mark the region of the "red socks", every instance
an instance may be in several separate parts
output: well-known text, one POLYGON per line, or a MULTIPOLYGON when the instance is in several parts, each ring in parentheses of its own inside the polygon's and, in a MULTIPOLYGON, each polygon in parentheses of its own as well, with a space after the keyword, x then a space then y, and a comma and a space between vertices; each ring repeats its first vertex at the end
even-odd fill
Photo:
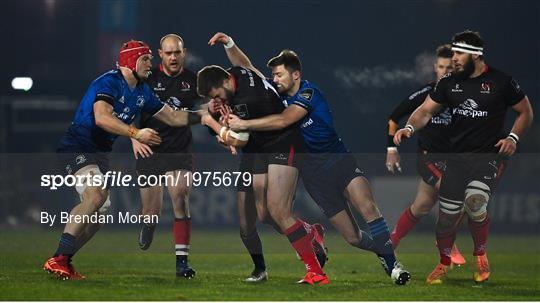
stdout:
POLYGON ((488 214, 487 217, 481 222, 477 222, 469 219, 468 223, 471 234, 473 239, 474 245, 474 250, 473 255, 475 256, 484 255, 486 252, 487 240, 489 231, 490 223, 490 219, 488 214))
POLYGON ((291 243, 293 247, 301 258, 305 265, 308 272, 314 272, 318 274, 324 274, 314 252, 312 243, 313 235, 311 232, 311 226, 300 220, 297 220, 295 224, 294 224, 286 230, 285 229, 285 234, 291 243))
POLYGON ((415 226, 418 223, 419 219, 414 216, 411 211, 409 206, 402 213, 398 219, 397 223, 394 229, 391 234, 391 238, 394 250, 399 244, 400 240, 408 234, 415 226))
POLYGON ((185 256, 189 255, 190 242, 191 234, 191 218, 175 218, 173 226, 173 231, 175 243, 175 250, 177 256, 185 256))

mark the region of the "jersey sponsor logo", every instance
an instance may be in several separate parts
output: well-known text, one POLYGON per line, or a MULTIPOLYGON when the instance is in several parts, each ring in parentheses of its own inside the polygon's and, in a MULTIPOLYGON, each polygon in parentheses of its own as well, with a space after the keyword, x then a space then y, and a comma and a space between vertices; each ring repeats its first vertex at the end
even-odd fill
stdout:
POLYGON ((182 103, 179 99, 174 96, 172 96, 167 99, 166 103, 170 106, 175 110, 179 110, 181 108, 182 104, 182 103))
POLYGON ((482 82, 484 83, 481 83, 481 86, 480 93, 485 94, 490 94, 491 90, 491 83, 486 82, 482 82))
POLYGON ((408 99, 411 100, 415 99, 417 96, 430 90, 431 88, 431 86, 428 86, 410 95, 408 99))
POLYGON ((144 96, 141 95, 137 97, 136 104, 139 107, 143 107, 145 102, 144 96))
POLYGON ((311 101, 311 99, 314 93, 314 90, 309 88, 307 89, 306 89, 301 92, 300 92, 299 96, 308 101, 311 101))
POLYGON ((123 95, 119 100, 120 103, 124 103, 125 101, 125 99, 123 95))
POLYGON ((463 92, 463 91, 460 87, 459 83, 456 83, 454 87, 454 88, 451 89, 452 92, 463 92))
POLYGON ((487 117, 488 113, 487 111, 477 110, 480 106, 472 99, 467 99, 467 100, 463 102, 456 108, 454 108, 452 113, 453 115, 457 114, 463 116, 472 118, 483 117, 487 117))
POLYGON ((447 126, 451 123, 452 117, 451 113, 449 108, 446 108, 446 109, 438 114, 438 115, 431 118, 431 123, 434 124, 439 125, 443 125, 447 126))
POLYGON ((314 122, 310 117, 307 122, 306 120, 306 122, 302 123, 301 127, 304 128, 305 128, 313 124, 314 122))
POLYGON ((249 117, 249 113, 248 111, 247 104, 238 104, 234 106, 234 111, 235 115, 242 119, 245 119, 249 117))

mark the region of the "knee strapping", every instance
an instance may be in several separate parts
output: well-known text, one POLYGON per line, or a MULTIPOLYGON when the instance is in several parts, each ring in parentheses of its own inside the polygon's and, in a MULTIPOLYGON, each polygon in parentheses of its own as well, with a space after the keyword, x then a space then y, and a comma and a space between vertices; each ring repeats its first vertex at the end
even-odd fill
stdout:
POLYGON ((441 212, 442 212, 446 214, 453 215, 460 213, 462 209, 463 205, 463 201, 449 199, 441 196, 439 196, 439 204, 441 212))
POLYGON ((490 187, 486 184, 482 182, 478 181, 471 181, 467 186, 465 193, 465 210, 471 219, 479 218, 483 218, 487 211, 487 205, 491 194, 490 187))

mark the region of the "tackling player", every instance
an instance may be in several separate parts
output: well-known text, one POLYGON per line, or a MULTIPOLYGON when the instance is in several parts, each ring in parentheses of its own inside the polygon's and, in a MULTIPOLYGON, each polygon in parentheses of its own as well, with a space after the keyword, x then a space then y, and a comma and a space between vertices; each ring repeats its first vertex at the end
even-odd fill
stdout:
MULTIPOLYGON (((298 168, 300 164, 300 155, 303 151, 304 145, 300 132, 294 124, 289 127, 274 131, 252 132, 247 143, 242 149, 242 161, 252 161, 253 187, 257 208, 264 209, 287 237, 305 265, 307 272, 304 278, 298 282, 313 284, 328 284, 329 280, 317 259, 312 242, 315 238, 322 248, 322 237, 317 229, 303 221, 294 217, 292 211, 293 202, 298 176, 298 168)), ((276 90, 256 68, 249 61, 242 64, 233 63, 234 67, 226 71, 218 66, 207 66, 198 72, 198 87, 199 95, 211 98, 216 102, 225 105, 230 106, 235 114, 246 119, 262 117, 282 112, 285 108, 276 90)), ((242 137, 238 134, 224 126, 223 127, 209 115, 204 115, 201 122, 210 127, 226 141, 232 138, 242 141, 242 137)), ((229 57, 240 51, 233 43, 224 44, 229 57)), ((213 37, 210 44, 216 44, 213 37)))
MULTIPOLYGON (((446 130, 451 121, 450 108, 445 108, 432 118, 425 128, 419 131, 417 165, 418 172, 421 177, 418 186, 417 194, 413 203, 401 214, 391 235, 392 243, 395 250, 399 244, 400 240, 408 234, 423 216, 427 215, 436 203, 438 190, 442 173, 446 165, 443 153, 448 152, 449 144, 446 134, 446 130)), ((388 123, 388 138, 386 167, 391 173, 401 172, 399 151, 392 140, 399 126, 399 121, 410 114, 423 103, 426 97, 433 89, 437 81, 444 75, 453 70, 452 57, 453 53, 450 45, 446 44, 438 47, 436 51, 436 60, 434 64, 434 70, 436 74, 436 80, 425 85, 411 94, 392 110, 388 123)), ((452 251, 452 263, 458 265, 464 264, 465 260, 454 244, 452 251)))
MULTIPOLYGON (((375 203, 368 181, 357 166, 355 158, 346 147, 334 129, 331 112, 323 95, 315 85, 301 78, 301 64, 297 54, 286 49, 267 63, 272 70, 273 80, 281 96, 287 104, 287 108, 281 113, 255 119, 241 119, 236 115, 230 115, 228 122, 231 128, 237 130, 270 131, 300 126, 308 151, 301 173, 306 190, 320 207, 333 225, 342 235, 348 243, 356 247, 374 252, 379 258, 387 274, 398 284, 403 285, 410 279, 410 275, 395 258, 388 228, 385 221, 375 203), (371 235, 359 229, 350 209, 350 203, 359 211, 368 224, 371 235)), ((240 50, 234 60, 248 64, 249 60, 240 50)), ((221 33, 220 41, 231 45, 233 39, 221 33)))
MULTIPOLYGON (((132 40, 123 44, 119 53, 118 69, 107 72, 92 82, 76 111, 74 119, 61 141, 58 150, 63 156, 68 174, 87 176, 103 176, 109 169, 107 154, 112 150, 113 143, 119 135, 133 138, 147 145, 159 145, 162 141, 157 132, 149 128, 138 129, 131 125, 135 116, 141 112, 146 112, 171 126, 182 126, 200 121, 200 115, 183 111, 175 111, 170 107, 162 103, 142 81, 148 77, 152 66, 151 61, 152 57, 150 48, 145 42, 132 40)), ((100 227, 75 220, 71 220, 67 223, 61 236, 57 250, 53 256, 45 262, 44 269, 63 279, 84 279, 84 276, 77 273, 71 263, 72 257, 97 231, 100 227)), ((110 205, 109 189, 93 184, 78 184, 76 189, 80 196, 80 203, 71 210, 70 215, 81 216, 89 216, 95 213, 105 213, 110 205)))
POLYGON ((470 231, 474 242, 474 255, 477 259, 476 270, 473 276, 475 282, 480 283, 486 281, 490 275, 490 269, 486 252, 490 221, 487 209, 489 201, 501 177, 508 158, 515 152, 519 139, 531 125, 533 118, 533 112, 528 98, 514 79, 510 76, 486 64, 484 60, 484 43, 478 32, 466 31, 454 35, 452 44, 454 68, 454 72, 443 77, 423 103, 410 117, 405 128, 400 129, 394 137, 394 141, 398 146, 404 137, 409 137, 428 123, 432 116, 444 106, 449 107, 452 113, 452 123, 449 132, 451 146, 446 169, 443 174, 439 192, 439 215, 436 230, 437 244, 440 255, 440 262, 426 280, 428 284, 440 284, 446 276, 451 262, 451 250, 455 240, 456 230, 464 210, 468 215, 470 231), (505 134, 504 127, 505 117, 509 106, 518 114, 510 133, 505 134))
MULTIPOLYGON (((188 264, 188 257, 190 248, 191 230, 191 219, 189 211, 189 180, 193 168, 192 135, 190 126, 172 127, 149 114, 142 112, 140 122, 141 128, 151 128, 158 132, 162 140, 161 144, 152 148, 132 138, 133 151, 137 162, 137 175, 172 175, 177 183, 166 185, 172 203, 174 216, 173 232, 176 256, 176 273, 177 277, 193 278, 196 272, 188 264)), ((196 90, 196 74, 184 67, 184 59, 187 51, 182 38, 175 34, 168 34, 161 38, 160 42, 159 55, 162 61, 158 68, 154 68, 147 82, 157 96, 165 103, 175 110, 192 110, 199 99, 196 90)), ((163 185, 140 188, 143 215, 160 215, 163 201, 163 185)), ((139 235, 139 245, 142 250, 148 249, 152 241, 156 223, 150 224, 143 223, 139 235)))

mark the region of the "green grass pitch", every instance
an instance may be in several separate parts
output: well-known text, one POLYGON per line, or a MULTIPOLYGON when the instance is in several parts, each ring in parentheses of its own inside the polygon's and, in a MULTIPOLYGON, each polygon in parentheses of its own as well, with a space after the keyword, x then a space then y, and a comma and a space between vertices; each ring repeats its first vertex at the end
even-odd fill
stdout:
POLYGON ((298 285, 294 282, 301 278, 305 271, 302 264, 296 257, 286 239, 271 232, 264 232, 262 236, 270 280, 264 284, 248 285, 242 281, 252 269, 251 262, 242 245, 236 230, 214 232, 195 229, 192 236, 192 249, 189 261, 198 272, 194 280, 184 280, 175 278, 172 236, 170 232, 158 230, 153 245, 148 251, 142 252, 137 247, 137 229, 118 231, 106 228, 73 259, 78 270, 87 276, 86 281, 59 281, 41 269, 43 263, 55 249, 60 231, 32 230, 0 233, 1 243, 0 300, 259 300, 339 300, 363 301, 368 300, 451 300, 469 301, 484 300, 540 300, 540 236, 491 236, 489 246, 489 256, 492 272, 491 280, 481 285, 476 285, 472 280, 473 259, 471 255, 472 243, 468 234, 459 234, 458 243, 468 262, 465 266, 453 269, 444 285, 428 286, 424 281, 438 261, 433 235, 412 233, 409 237, 403 240, 398 251, 398 257, 411 272, 413 279, 407 286, 397 286, 384 274, 376 256, 350 247, 336 234, 327 234, 327 241, 330 251, 330 260, 325 269, 331 280, 329 285, 320 286, 298 285))

